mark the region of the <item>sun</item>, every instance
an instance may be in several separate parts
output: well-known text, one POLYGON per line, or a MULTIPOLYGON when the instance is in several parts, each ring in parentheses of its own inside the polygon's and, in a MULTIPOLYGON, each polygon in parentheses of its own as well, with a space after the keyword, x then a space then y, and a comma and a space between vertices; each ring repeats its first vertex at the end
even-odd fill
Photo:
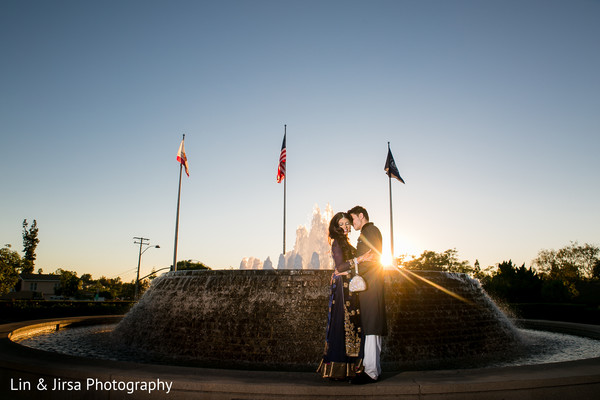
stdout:
POLYGON ((384 250, 384 251, 382 254, 380 261, 383 266, 386 267, 392 266, 393 261, 391 253, 389 250, 384 250))
MULTIPOLYGON (((396 269, 397 267, 401 267, 401 264, 400 266, 394 265, 394 260, 391 255, 391 253, 387 252, 389 253, 384 253, 381 258, 381 263, 385 270, 386 269, 396 269)), ((406 257, 405 255, 404 257, 404 261, 407 261, 409 258, 412 259, 412 256, 406 257)), ((401 258, 404 256, 399 256, 401 258)))

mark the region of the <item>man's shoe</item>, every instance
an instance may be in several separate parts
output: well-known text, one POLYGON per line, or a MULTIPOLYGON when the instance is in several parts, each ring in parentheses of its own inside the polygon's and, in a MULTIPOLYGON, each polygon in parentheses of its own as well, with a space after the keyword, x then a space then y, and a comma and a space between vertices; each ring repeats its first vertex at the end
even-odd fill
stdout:
POLYGON ((367 374, 363 372, 364 373, 362 373, 358 375, 350 381, 351 384, 360 385, 368 384, 377 382, 377 379, 372 378, 367 374))

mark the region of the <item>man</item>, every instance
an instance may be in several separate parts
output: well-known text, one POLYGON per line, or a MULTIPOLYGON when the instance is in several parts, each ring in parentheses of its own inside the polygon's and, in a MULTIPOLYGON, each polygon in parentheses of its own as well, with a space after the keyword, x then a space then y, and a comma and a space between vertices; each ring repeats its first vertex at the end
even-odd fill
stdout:
POLYGON ((355 378, 351 383, 360 384, 376 382, 381 374, 380 359, 382 336, 387 335, 387 325, 384 294, 384 277, 383 268, 379 260, 382 249, 382 236, 380 231, 373 223, 369 222, 369 217, 366 209, 360 206, 356 206, 347 212, 352 216, 352 223, 355 230, 361 232, 357 244, 357 256, 361 256, 371 250, 377 255, 375 261, 366 261, 358 264, 359 273, 365 280, 367 284, 367 289, 359 293, 360 310, 364 340, 364 356, 363 361, 364 373, 355 378))

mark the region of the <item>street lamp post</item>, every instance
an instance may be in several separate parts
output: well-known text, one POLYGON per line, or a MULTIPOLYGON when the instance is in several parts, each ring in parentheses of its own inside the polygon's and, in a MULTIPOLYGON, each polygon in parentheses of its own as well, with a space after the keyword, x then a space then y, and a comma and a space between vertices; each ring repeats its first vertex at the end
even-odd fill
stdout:
POLYGON ((158 245, 150 247, 148 247, 142 251, 142 247, 145 246, 149 246, 149 240, 148 238, 138 237, 134 237, 135 240, 139 240, 138 241, 133 243, 135 244, 139 244, 140 245, 139 250, 138 262, 136 279, 135 286, 134 300, 137 300, 138 296, 139 281, 139 277, 141 262, 141 257, 144 252, 151 248, 160 248, 160 246, 158 245))

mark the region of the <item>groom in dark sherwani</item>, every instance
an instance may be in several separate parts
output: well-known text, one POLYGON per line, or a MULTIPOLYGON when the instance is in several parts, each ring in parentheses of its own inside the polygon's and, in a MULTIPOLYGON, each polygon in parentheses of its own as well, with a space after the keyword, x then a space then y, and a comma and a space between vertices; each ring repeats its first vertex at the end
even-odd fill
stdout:
POLYGON ((362 262, 358 266, 359 274, 366 280, 367 289, 359 294, 360 311, 364 338, 364 373, 355 378, 352 383, 360 384, 376 382, 381 374, 380 359, 382 337, 387 335, 387 323, 384 293, 384 278, 383 267, 380 262, 382 247, 382 236, 380 231, 373 223, 369 222, 367 210, 360 206, 356 206, 347 212, 351 215, 354 229, 361 232, 357 244, 357 256, 361 256, 371 250, 376 254, 375 260, 362 262))

